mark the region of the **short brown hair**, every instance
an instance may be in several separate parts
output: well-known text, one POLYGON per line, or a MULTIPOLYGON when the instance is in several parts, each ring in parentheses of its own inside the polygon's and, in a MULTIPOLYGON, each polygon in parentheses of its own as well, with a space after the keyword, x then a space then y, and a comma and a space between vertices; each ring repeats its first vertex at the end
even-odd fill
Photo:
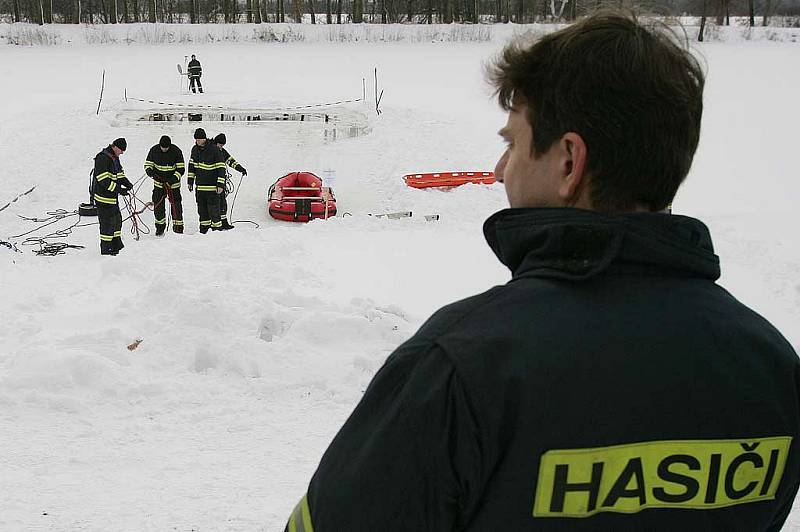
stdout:
POLYGON ((531 46, 513 43, 506 47, 501 56, 489 69, 489 76, 496 89, 500 105, 508 112, 516 95, 527 100, 527 119, 533 127, 533 156, 544 154, 565 132, 576 132, 588 146, 587 170, 592 176, 590 198, 595 209, 608 212, 633 210, 639 204, 653 211, 663 210, 671 201, 689 170, 699 140, 703 103, 704 75, 699 63, 686 46, 681 46, 675 33, 667 29, 648 28, 639 23, 634 15, 606 12, 593 15, 566 28, 546 36, 531 46))

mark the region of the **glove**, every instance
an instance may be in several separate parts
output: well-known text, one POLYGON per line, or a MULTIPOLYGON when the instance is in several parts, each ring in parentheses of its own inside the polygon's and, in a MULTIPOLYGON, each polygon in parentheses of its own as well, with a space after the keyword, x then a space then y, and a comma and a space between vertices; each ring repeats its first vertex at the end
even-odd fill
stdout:
POLYGON ((223 188, 221 187, 217 187, 216 190, 216 192, 218 195, 222 193, 223 192, 223 188))
POLYGON ((194 184, 190 183, 189 182, 188 187, 189 192, 192 192, 193 190, 193 185, 194 184))
POLYGON ((240 169, 242 175, 245 176, 247 175, 247 170, 243 167, 241 167, 241 171, 240 169))
POLYGON ((129 193, 129 189, 124 188, 120 188, 119 193, 120 195, 127 196, 129 193))

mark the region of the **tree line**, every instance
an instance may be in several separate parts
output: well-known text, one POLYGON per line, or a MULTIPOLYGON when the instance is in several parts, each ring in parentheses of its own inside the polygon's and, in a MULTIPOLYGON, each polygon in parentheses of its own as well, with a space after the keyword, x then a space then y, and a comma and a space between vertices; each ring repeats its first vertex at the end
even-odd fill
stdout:
MULTIPOLYGON (((43 24, 62 23, 110 24, 123 23, 261 23, 300 22, 337 24, 366 22, 371 23, 529 23, 543 21, 568 21, 610 3, 616 7, 631 7, 630 0, 0 0, 0 20, 43 24)), ((756 14, 766 26, 771 15, 800 15, 800 0, 667 0, 644 5, 637 3, 636 8, 658 14, 689 15, 701 16, 703 26, 707 17, 713 17, 719 25, 730 24, 730 17, 748 16, 750 25, 756 25, 756 14)))

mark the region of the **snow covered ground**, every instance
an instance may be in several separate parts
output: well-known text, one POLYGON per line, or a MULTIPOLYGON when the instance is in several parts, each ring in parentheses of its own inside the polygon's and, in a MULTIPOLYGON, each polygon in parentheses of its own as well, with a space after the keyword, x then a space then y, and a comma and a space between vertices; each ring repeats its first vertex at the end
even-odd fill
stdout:
MULTIPOLYGON (((482 66, 506 41, 497 31, 490 41, 455 43, 243 43, 24 47, 0 46, 0 59, 6 78, 0 86, 0 158, 3 168, 0 206, 35 184, 38 188, 0 213, 0 240, 22 242, 14 236, 37 227, 16 215, 43 217, 48 210, 73 210, 84 198, 92 156, 117 136, 127 137, 129 148, 121 159, 130 178, 139 179, 147 150, 166 132, 188 157, 194 123, 137 124, 119 114, 154 105, 122 101, 123 94, 147 100, 238 108, 279 108, 360 98, 364 77, 368 102, 341 104, 350 116, 363 116, 369 127, 362 135, 326 142, 321 123, 201 124, 209 134, 225 131, 230 150, 247 168, 232 218, 256 221, 221 234, 198 235, 195 205, 184 187, 187 234, 136 240, 123 228, 126 247, 118 258, 99 257, 97 226, 79 227, 64 241, 87 246, 56 257, 39 257, 20 244, 21 253, 0 248, 0 530, 279 530, 305 488, 319 457, 386 356, 440 306, 505 281, 509 277, 482 240, 481 222, 506 204, 502 186, 467 186, 447 192, 411 190, 400 177, 415 170, 491 170, 502 149, 496 133, 505 120, 482 80, 482 66), (340 218, 298 226, 269 219, 264 205, 268 185, 290 170, 334 171, 340 218), (194 52, 203 63, 205 95, 182 95, 175 65, 194 52), (384 92, 380 117, 374 111, 374 67, 384 92), (397 221, 368 215, 409 209, 415 216, 397 221), (102 69, 107 75, 102 111, 95 116, 102 69), (425 222, 424 214, 441 214, 440 221, 425 222)), ((797 349, 800 345, 800 256, 794 212, 800 198, 795 152, 799 113, 795 103, 800 47, 789 43, 730 43, 701 46, 709 70, 703 137, 693 170, 675 202, 675 212, 700 217, 710 225, 723 266, 722 284, 780 328, 797 349)), ((800 531, 800 507, 785 529, 800 531)), ((47 229, 72 224, 70 217, 47 229)))

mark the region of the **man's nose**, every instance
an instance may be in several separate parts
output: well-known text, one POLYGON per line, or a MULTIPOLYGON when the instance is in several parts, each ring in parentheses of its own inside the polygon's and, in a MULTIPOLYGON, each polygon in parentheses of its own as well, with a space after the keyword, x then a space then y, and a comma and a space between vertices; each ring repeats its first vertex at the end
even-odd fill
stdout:
POLYGON ((498 182, 503 183, 503 175, 506 164, 507 152, 504 152, 503 154, 496 164, 494 171, 495 177, 498 182))

